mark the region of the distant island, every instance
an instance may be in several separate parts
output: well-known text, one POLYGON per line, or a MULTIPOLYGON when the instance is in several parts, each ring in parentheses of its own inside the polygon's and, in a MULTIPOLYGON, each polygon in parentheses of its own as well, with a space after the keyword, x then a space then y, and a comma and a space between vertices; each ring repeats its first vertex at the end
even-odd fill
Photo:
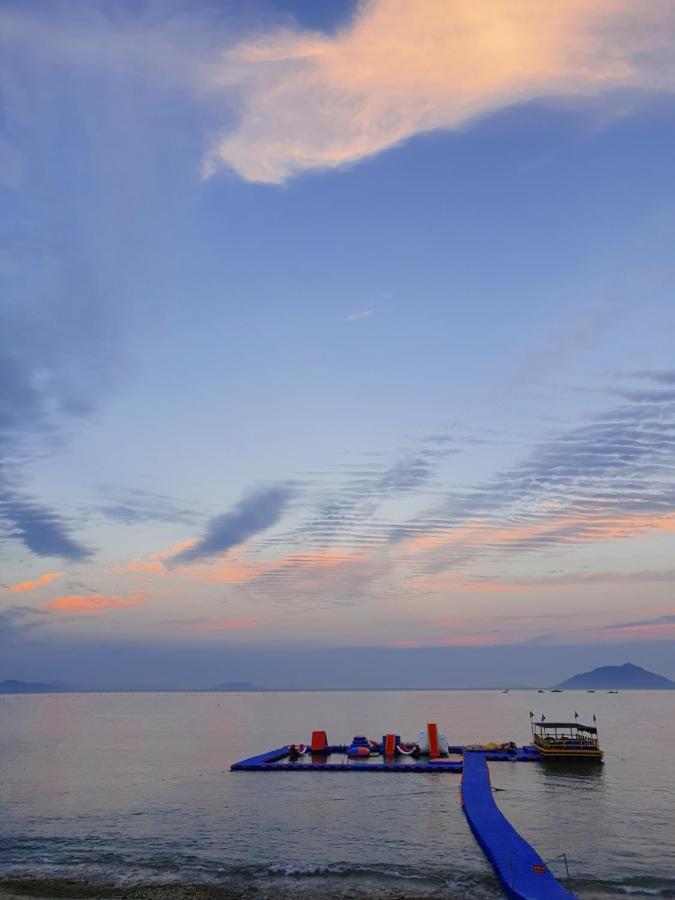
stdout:
POLYGON ((227 682, 208 689, 209 691, 218 692, 235 692, 258 691, 264 690, 266 689, 249 682, 227 682))
POLYGON ((50 693, 63 692, 68 691, 68 688, 55 684, 26 682, 18 680, 5 680, 0 683, 0 694, 50 693))
POLYGON ((588 672, 578 674, 557 685, 556 688, 561 690, 590 689, 675 689, 675 682, 663 676, 651 672, 639 666, 630 663, 626 663, 620 666, 603 666, 588 672))

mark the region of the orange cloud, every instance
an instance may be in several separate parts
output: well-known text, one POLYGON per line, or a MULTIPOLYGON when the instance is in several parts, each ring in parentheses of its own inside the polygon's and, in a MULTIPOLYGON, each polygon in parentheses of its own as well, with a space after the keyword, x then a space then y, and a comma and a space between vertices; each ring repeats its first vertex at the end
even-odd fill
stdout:
POLYGON ((50 583, 56 579, 63 576, 64 573, 60 572, 47 572, 40 576, 34 580, 29 580, 15 584, 10 587, 10 591, 14 593, 19 593, 34 590, 50 583))
POLYGON ((296 553, 271 561, 244 562, 236 557, 230 558, 211 566, 192 566, 180 571, 200 581, 223 584, 242 584, 268 578, 296 577, 310 580, 314 573, 318 577, 325 577, 344 568, 365 562, 366 554, 354 551, 337 551, 327 550, 310 553, 296 553))
MULTIPOLYGON (((401 542, 402 557, 407 553, 404 564, 414 567, 417 554, 441 552, 453 548, 460 548, 471 556, 511 548, 529 548, 539 546, 604 542, 626 539, 638 534, 654 530, 669 532, 675 531, 675 515, 670 514, 646 516, 640 515, 613 516, 607 513, 583 515, 566 513, 558 515, 554 514, 535 524, 524 523, 508 526, 481 520, 477 520, 443 531, 420 535, 401 542)), ((446 582, 447 587, 480 590, 481 586, 470 583, 463 585, 446 582)), ((510 590, 509 586, 495 586, 494 590, 510 590)))
POLYGON ((243 113, 237 126, 218 141, 205 162, 205 175, 224 163, 249 181, 279 183, 305 170, 334 168, 368 157, 422 132, 460 127, 479 116, 541 97, 591 95, 617 87, 672 89, 674 78, 668 49, 675 27, 670 0, 651 0, 636 7, 634 0, 423 0, 372 0, 361 4, 351 25, 330 36, 287 28, 261 35, 226 52, 210 70, 214 88, 240 89, 243 113))
POLYGON ((120 566, 116 566, 108 570, 113 574, 150 574, 159 575, 166 574, 168 571, 165 560, 196 543, 196 539, 187 539, 172 546, 166 550, 162 551, 157 551, 149 554, 145 557, 132 559, 120 566))
POLYGON ((224 560, 212 566, 198 566, 193 565, 179 570, 194 579, 210 583, 223 584, 242 584, 253 580, 266 570, 266 564, 260 563, 244 563, 235 558, 231 560, 224 560))
POLYGON ((69 612, 81 614, 99 613, 112 608, 125 608, 139 605, 148 592, 137 591, 125 598, 113 596, 96 594, 86 595, 66 595, 55 597, 48 605, 48 609, 59 612, 69 612))

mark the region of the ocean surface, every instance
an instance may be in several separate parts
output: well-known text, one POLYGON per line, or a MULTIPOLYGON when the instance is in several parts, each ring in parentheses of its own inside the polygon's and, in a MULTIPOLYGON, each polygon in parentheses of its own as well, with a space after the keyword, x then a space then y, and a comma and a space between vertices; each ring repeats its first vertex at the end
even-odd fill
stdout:
POLYGON ((411 692, 354 692, 202 694, 161 693, 0 696, 0 897, 335 898, 492 898, 501 896, 496 880, 466 822, 460 806, 459 776, 450 774, 230 773, 230 763, 287 743, 308 741, 313 728, 326 728, 330 741, 345 742, 362 732, 374 739, 391 730, 411 740, 427 721, 436 721, 452 743, 512 740, 529 743, 529 711, 564 720, 577 711, 586 723, 595 712, 606 756, 604 766, 580 770, 533 763, 490 763, 498 806, 562 879, 566 877, 563 852, 569 866, 569 887, 582 898, 675 897, 675 692, 561 693, 465 691, 411 692))

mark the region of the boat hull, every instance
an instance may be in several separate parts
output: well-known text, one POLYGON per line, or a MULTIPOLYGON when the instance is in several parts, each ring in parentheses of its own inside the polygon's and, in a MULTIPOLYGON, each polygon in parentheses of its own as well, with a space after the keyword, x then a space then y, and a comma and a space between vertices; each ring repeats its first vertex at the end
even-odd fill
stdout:
POLYGON ((573 749, 545 747, 535 742, 534 746, 543 759, 553 759, 570 760, 572 759, 602 761, 603 757, 603 751, 598 748, 583 748, 573 749))

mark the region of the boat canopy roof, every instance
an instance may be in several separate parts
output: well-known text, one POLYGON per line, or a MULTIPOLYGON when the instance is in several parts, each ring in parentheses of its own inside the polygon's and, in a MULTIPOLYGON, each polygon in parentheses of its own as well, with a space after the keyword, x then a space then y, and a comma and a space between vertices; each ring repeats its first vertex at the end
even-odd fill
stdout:
POLYGON ((534 722, 534 725, 539 728, 546 729, 559 729, 568 728, 593 734, 597 734, 597 727, 574 723, 570 723, 550 722, 546 721, 544 722, 534 722))

